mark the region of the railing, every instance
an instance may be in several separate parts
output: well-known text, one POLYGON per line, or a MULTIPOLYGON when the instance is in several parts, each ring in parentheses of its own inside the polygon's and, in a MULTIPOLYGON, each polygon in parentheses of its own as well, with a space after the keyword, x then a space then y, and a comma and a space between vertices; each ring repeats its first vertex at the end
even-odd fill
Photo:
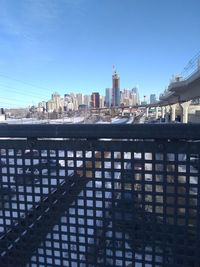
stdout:
POLYGON ((200 125, 164 125, 10 125, 0 125, 0 180, 1 184, 0 193, 0 266, 20 267, 93 266, 148 266, 195 267, 200 266, 200 184, 199 180, 200 160, 200 125))
MULTIPOLYGON (((173 75, 171 79, 169 83, 172 87, 175 82, 175 84, 178 83, 183 82, 188 79, 193 75, 199 71, 200 71, 200 52, 198 52, 188 63, 184 68, 182 72, 178 75, 173 75)), ((159 99, 162 100, 164 99, 162 98, 167 98, 169 95, 171 93, 169 88, 167 89, 165 89, 163 93, 160 94, 159 99)))
POLYGON ((184 68, 181 74, 179 75, 185 80, 187 79, 199 70, 200 70, 200 52, 198 52, 188 63, 184 68))
POLYGON ((183 81, 188 79, 189 78, 198 71, 200 70, 200 52, 198 52, 187 64, 184 68, 182 72, 178 75, 173 77, 170 82, 171 83, 183 81))

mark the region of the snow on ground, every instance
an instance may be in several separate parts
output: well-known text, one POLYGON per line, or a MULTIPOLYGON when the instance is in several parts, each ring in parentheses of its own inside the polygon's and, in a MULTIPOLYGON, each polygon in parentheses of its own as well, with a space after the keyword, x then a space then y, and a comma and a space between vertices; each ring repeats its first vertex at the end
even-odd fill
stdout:
POLYGON ((96 122, 96 124, 111 124, 111 122, 103 121, 100 121, 96 122))
POLYGON ((127 124, 133 124, 134 120, 134 119, 133 115, 132 118, 131 116, 127 122, 127 124))
POLYGON ((5 123, 12 124, 60 124, 64 123, 68 124, 74 124, 81 123, 83 122, 85 118, 81 116, 79 117, 66 118, 51 120, 46 120, 48 119, 42 120, 38 120, 34 118, 30 118, 16 119, 10 119, 8 118, 5 122, 5 123))
POLYGON ((17 119, 13 119, 8 118, 5 122, 9 124, 43 124, 48 122, 48 120, 38 120, 34 118, 29 118, 17 119))
POLYGON ((53 120, 51 120, 47 121, 51 124, 64 124, 62 123, 66 124, 64 123, 70 124, 74 124, 83 123, 85 118, 83 117, 73 117, 71 118, 65 118, 53 120))
POLYGON ((121 118, 115 117, 117 118, 113 118, 111 121, 112 124, 123 124, 127 123, 129 119, 127 118, 121 118))

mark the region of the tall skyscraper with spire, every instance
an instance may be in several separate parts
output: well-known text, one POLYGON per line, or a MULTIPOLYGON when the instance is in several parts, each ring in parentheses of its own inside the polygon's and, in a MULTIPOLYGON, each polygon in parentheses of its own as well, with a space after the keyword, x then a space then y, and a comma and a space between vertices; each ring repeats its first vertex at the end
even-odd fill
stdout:
POLYGON ((118 75, 116 70, 114 66, 113 68, 112 81, 112 106, 119 106, 120 104, 120 79, 119 75, 118 75))

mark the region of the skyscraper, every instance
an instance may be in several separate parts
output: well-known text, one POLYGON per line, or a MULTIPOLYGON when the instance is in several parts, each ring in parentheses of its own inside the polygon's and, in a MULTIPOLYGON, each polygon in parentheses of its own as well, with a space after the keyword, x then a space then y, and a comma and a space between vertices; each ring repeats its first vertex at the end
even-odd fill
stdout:
POLYGON ((115 69, 112 76, 112 104, 111 102, 112 106, 119 106, 120 104, 120 78, 115 69))
POLYGON ((62 98, 61 97, 57 92, 54 92, 51 97, 51 100, 47 102, 48 104, 47 103, 47 108, 48 112, 52 112, 54 111, 58 112, 59 110, 63 110, 64 108, 64 99, 62 98))
POLYGON ((74 108, 73 101, 72 97, 68 94, 64 94, 64 110, 67 111, 75 109, 74 108))
POLYGON ((150 104, 152 104, 156 102, 157 100, 156 99, 156 95, 155 94, 151 94, 150 97, 150 104))
POLYGON ((132 87, 132 92, 136 94, 136 104, 138 104, 139 106, 140 102, 140 101, 138 89, 139 88, 135 87, 133 89, 132 87))
POLYGON ((88 107, 90 107, 91 101, 91 95, 84 95, 84 104, 88 107))
POLYGON ((110 107, 112 102, 112 88, 106 88, 105 91, 105 103, 106 107, 110 107))
POLYGON ((104 96, 100 96, 100 108, 104 108, 105 106, 105 97, 104 96))
POLYGON ((83 94, 82 93, 78 93, 77 95, 76 93, 76 97, 78 104, 78 106, 83 104, 83 94))
POLYGON ((91 99, 91 106, 94 108, 99 108, 100 106, 100 96, 98 92, 94 92, 93 94, 92 92, 91 99))

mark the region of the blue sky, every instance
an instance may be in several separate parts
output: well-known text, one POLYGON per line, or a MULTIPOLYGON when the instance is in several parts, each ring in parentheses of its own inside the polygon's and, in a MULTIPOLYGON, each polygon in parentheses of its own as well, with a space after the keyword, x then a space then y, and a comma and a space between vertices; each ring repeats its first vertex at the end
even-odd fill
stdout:
POLYGON ((172 75, 181 72, 185 65, 200 49, 200 17, 199 13, 200 7, 200 0, 70 0, 0 0, 0 106, 22 106, 36 104, 41 100, 48 100, 52 92, 56 91, 62 94, 72 92, 81 92, 88 95, 93 91, 98 91, 104 95, 106 87, 111 87, 112 66, 115 65, 120 75, 121 81, 121 88, 131 88, 137 85, 141 96, 153 93, 160 94, 167 86, 172 75))

